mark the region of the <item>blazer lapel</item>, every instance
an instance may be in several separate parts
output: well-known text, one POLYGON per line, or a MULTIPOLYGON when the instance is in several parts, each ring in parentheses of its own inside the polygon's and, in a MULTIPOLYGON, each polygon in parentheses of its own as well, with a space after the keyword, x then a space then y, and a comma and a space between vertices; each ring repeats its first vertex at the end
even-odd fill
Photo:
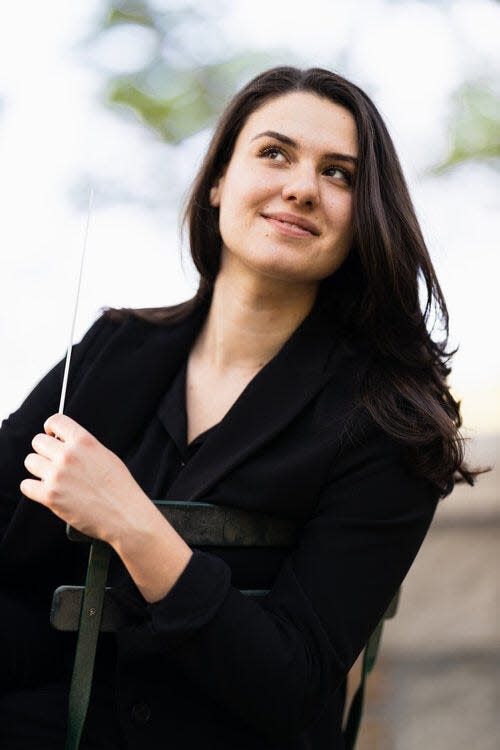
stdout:
POLYGON ((335 345, 335 336, 331 320, 316 306, 278 352, 257 374, 244 390, 225 416, 215 431, 208 437, 170 487, 169 499, 198 499, 208 492, 213 485, 250 454, 261 447, 287 426, 294 418, 316 395, 330 378, 343 349, 342 345, 335 345))

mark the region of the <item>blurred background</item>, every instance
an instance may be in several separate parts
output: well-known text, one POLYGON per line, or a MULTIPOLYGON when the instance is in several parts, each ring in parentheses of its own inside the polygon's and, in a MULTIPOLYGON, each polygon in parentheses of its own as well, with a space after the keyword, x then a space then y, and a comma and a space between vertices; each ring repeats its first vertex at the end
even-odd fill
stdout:
POLYGON ((500 3, 489 0, 360 0, 310 0, 301 8, 283 0, 246 2, 225 0, 169 1, 52 0, 49 4, 8 3, 3 9, 0 31, 0 340, 4 361, 0 374, 0 419, 14 411, 41 376, 65 354, 91 186, 94 196, 76 335, 77 341, 105 306, 155 306, 175 303, 191 296, 198 280, 179 235, 179 213, 219 112, 235 90, 260 71, 274 64, 328 67, 354 81, 372 97, 384 117, 397 148, 450 311, 452 346, 458 346, 451 382, 456 397, 461 398, 469 453, 473 463, 494 468, 472 489, 462 485, 440 504, 433 526, 405 582, 398 614, 385 628, 380 659, 370 682, 359 750, 471 750, 497 750, 500 746, 500 516, 498 459, 500 451, 500 353, 495 334, 499 314, 500 232, 500 3))

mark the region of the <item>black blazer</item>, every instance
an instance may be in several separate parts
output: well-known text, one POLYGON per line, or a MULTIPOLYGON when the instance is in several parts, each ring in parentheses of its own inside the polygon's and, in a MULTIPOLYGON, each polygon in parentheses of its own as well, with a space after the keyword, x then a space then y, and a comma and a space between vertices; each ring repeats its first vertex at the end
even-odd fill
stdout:
MULTIPOLYGON (((217 428, 173 482, 168 499, 189 499, 278 513, 298 520, 304 525, 297 547, 281 564, 270 594, 261 601, 248 599, 233 585, 235 576, 251 588, 252 570, 262 572, 263 558, 256 549, 232 571, 229 557, 197 550, 176 585, 163 600, 149 606, 135 593, 138 620, 117 635, 118 671, 115 687, 119 720, 130 747, 292 749, 329 750, 343 748, 340 733, 346 675, 403 580, 425 536, 436 507, 438 491, 405 469, 404 448, 381 432, 357 401, 357 384, 370 359, 341 335, 318 303, 274 358, 253 378, 217 428)), ((187 355, 207 311, 200 307, 181 322, 158 326, 132 317, 118 323, 101 316, 74 349, 66 412, 123 458, 152 416, 166 388, 187 355)), ((22 462, 46 417, 57 411, 63 365, 61 361, 38 385, 0 430, 0 523, 4 532, 0 552, 0 566, 3 589, 22 591, 38 615, 29 621, 36 624, 38 642, 59 637, 45 626, 52 591, 59 584, 77 582, 85 575, 80 546, 66 541, 63 523, 41 506, 20 496, 19 482, 26 474, 22 462)), ((18 625, 10 627, 11 638, 30 640, 18 625)), ((128 579, 122 588, 133 600, 133 587, 128 579)))

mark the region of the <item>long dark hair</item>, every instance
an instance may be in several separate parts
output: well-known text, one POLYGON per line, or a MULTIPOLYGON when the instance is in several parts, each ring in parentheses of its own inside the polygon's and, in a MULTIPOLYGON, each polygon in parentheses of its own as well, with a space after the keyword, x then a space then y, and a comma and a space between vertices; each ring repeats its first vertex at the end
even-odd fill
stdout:
POLYGON ((217 209, 210 205, 209 193, 231 158, 236 140, 249 115, 270 100, 291 92, 310 92, 344 106, 353 116, 357 125, 359 165, 353 190, 354 239, 347 260, 334 274, 321 282, 319 292, 324 301, 332 300, 332 315, 369 353, 370 365, 360 387, 360 397, 373 419, 389 435, 405 444, 413 471, 433 482, 444 496, 450 491, 455 472, 472 485, 475 473, 465 467, 460 410, 446 383, 449 367, 447 307, 423 238, 395 148, 383 120, 370 98, 357 86, 333 72, 316 68, 302 70, 292 67, 277 67, 262 73, 247 84, 231 101, 219 121, 202 165, 193 184, 184 216, 185 223, 189 228, 190 252, 201 277, 197 293, 191 300, 171 308, 143 309, 129 312, 156 323, 165 323, 186 315, 196 306, 209 303, 220 264, 221 246, 217 209), (435 341, 428 331, 431 318, 439 323, 441 338, 435 341))

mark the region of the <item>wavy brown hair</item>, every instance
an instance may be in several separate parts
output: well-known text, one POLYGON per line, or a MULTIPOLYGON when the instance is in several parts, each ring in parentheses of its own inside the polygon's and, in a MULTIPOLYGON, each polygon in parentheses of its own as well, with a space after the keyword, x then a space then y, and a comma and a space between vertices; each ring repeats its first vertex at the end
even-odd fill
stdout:
POLYGON ((449 359, 454 352, 448 352, 448 313, 445 301, 424 241, 395 148, 383 120, 372 101, 361 89, 338 74, 318 68, 303 70, 292 67, 277 67, 262 73, 247 84, 230 102, 217 125, 203 163, 193 184, 184 216, 185 223, 189 228, 190 252, 200 276, 198 291, 192 299, 175 307, 130 311, 153 322, 164 323, 182 317, 198 305, 209 303, 220 264, 221 242, 217 209, 210 205, 209 193, 231 158, 236 140, 249 115, 270 100, 292 92, 310 92, 345 107, 353 116, 357 125, 359 165, 353 188, 354 214, 354 239, 349 255, 339 270, 321 282, 319 292, 338 324, 368 352, 370 365, 361 385, 361 399, 374 420, 386 433, 406 445, 408 458, 414 472, 435 484, 443 496, 451 490, 455 473, 472 485, 475 473, 464 465, 464 445, 459 430, 462 424, 458 402, 452 396, 446 382, 450 372, 449 359), (438 321, 442 335, 439 341, 434 340, 428 330, 431 317, 438 321))

